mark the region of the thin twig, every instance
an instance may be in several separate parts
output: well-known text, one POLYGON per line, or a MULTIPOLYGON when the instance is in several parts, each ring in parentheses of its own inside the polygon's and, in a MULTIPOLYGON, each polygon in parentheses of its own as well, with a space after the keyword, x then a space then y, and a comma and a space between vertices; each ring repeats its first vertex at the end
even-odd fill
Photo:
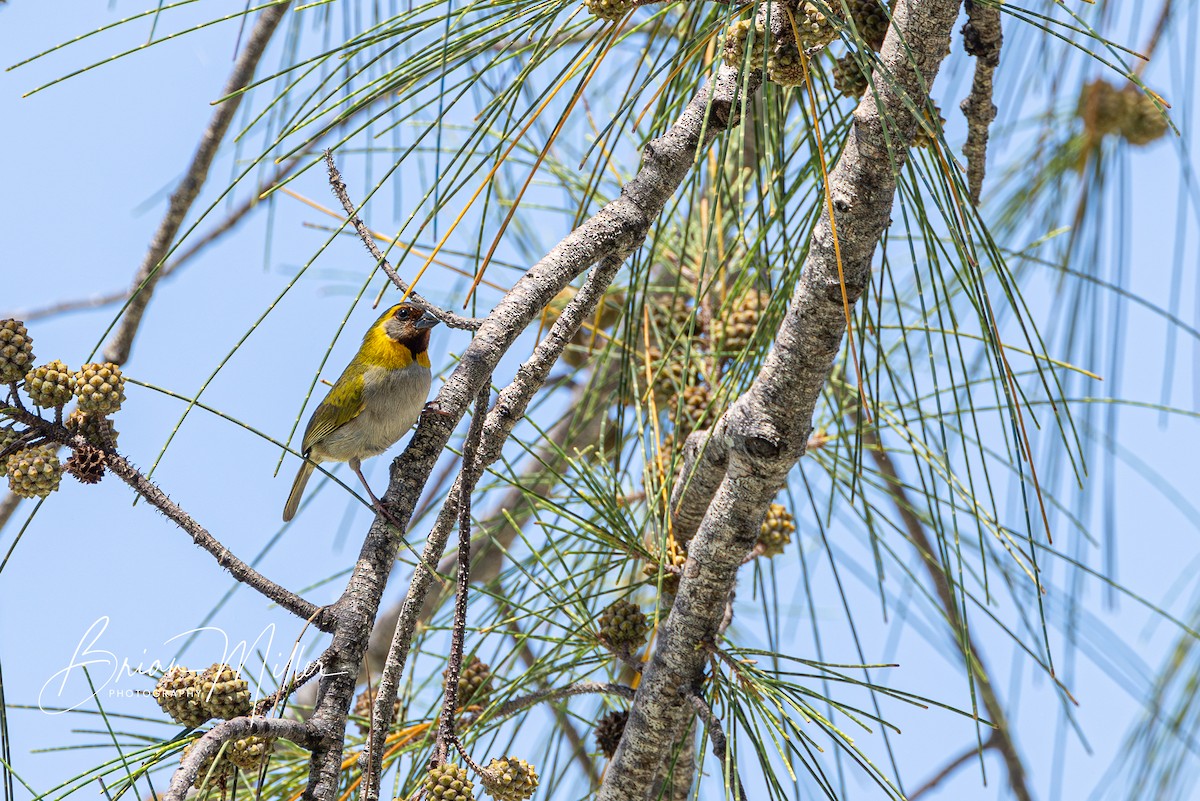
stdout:
POLYGON ((263 715, 272 709, 284 699, 289 697, 322 671, 327 654, 322 654, 319 658, 309 663, 304 670, 294 676, 292 680, 279 688, 273 693, 257 702, 253 711, 254 715, 263 715))
POLYGON ((974 643, 969 630, 964 623, 950 582, 922 523, 915 513, 899 474, 873 426, 861 426, 863 448, 870 454, 885 482, 885 490, 891 498, 903 522, 909 539, 917 550, 933 585, 955 638, 959 642, 964 663, 975 677, 975 684, 994 729, 988 740, 1002 756, 1007 770, 1009 784, 1017 801, 1032 801, 1033 796, 1027 784, 1026 769, 1013 740, 1004 707, 993 687, 985 658, 974 643))
POLYGON ((442 309, 410 289, 409 284, 401 279, 396 271, 379 249, 370 230, 358 215, 358 210, 348 195, 347 189, 335 164, 331 150, 326 150, 324 155, 328 171, 331 190, 340 202, 363 244, 375 259, 377 264, 397 287, 403 292, 407 293, 410 300, 417 305, 428 311, 449 327, 464 330, 477 330, 482 324, 482 319, 464 317, 442 309))
POLYGON ((1000 61, 1002 38, 1000 5, 992 0, 964 0, 968 20, 962 28, 965 51, 976 58, 974 77, 970 95, 959 105, 968 122, 968 135, 962 151, 967 157, 968 186, 972 202, 979 205, 986 169, 987 148, 990 125, 998 113, 993 101, 994 73, 1000 61))
POLYGON ((252 82, 258 63, 291 4, 290 0, 265 8, 259 14, 247 42, 226 82, 222 95, 225 99, 217 105, 183 178, 170 199, 167 211, 160 224, 132 284, 131 296, 118 329, 104 350, 106 360, 119 364, 127 361, 146 308, 162 275, 162 268, 182 225, 207 178, 211 166, 244 96, 243 90, 252 82))
POLYGON ((582 681, 560 688, 548 688, 508 701, 489 713, 489 717, 499 718, 506 717, 543 702, 558 700, 562 698, 586 694, 595 694, 614 695, 631 700, 636 692, 633 688, 620 684, 589 681, 582 681))
MULTIPOLYGON (((460 476, 461 489, 457 496, 459 537, 458 552, 458 568, 452 636, 452 642, 444 684, 444 694, 433 758, 433 767, 446 760, 448 743, 455 738, 455 718, 458 708, 458 689, 461 672, 469 595, 471 536, 471 496, 482 473, 482 467, 478 461, 478 450, 490 398, 490 384, 477 395, 474 413, 463 448, 462 465, 460 476)), ((382 710, 377 702, 375 710, 376 722, 386 721, 387 710, 382 710)))
POLYGON ((720 761, 727 777, 732 774, 736 784, 737 798, 741 801, 746 801, 746 794, 735 765, 729 761, 726 736, 719 718, 714 714, 707 703, 697 694, 693 692, 687 692, 687 699, 698 715, 708 728, 711 742, 713 755, 720 761))
MULTIPOLYGON (((194 543, 207 551, 235 578, 304 620, 308 620, 319 629, 327 632, 333 630, 333 621, 327 610, 308 601, 263 576, 235 555, 127 460, 112 448, 101 449, 107 469, 127 484, 139 495, 192 537, 194 543)), ((7 412, 12 419, 27 426, 53 441, 74 449, 94 447, 81 436, 73 434, 64 427, 30 412, 15 404, 7 412)))
POLYGON ((994 732, 982 745, 977 744, 972 746, 951 761, 939 772, 914 792, 907 796, 908 801, 917 801, 920 797, 936 788, 956 771, 974 757, 983 751, 998 748, 996 736, 994 732))

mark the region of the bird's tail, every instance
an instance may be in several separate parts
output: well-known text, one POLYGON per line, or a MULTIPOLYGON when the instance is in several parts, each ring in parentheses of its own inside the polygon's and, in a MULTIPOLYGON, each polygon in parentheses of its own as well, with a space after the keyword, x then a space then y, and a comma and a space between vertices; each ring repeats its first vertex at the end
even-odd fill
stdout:
POLYGON ((312 463, 305 461, 301 466, 297 474, 283 512, 283 522, 289 521, 294 517, 306 486, 314 468, 312 463))

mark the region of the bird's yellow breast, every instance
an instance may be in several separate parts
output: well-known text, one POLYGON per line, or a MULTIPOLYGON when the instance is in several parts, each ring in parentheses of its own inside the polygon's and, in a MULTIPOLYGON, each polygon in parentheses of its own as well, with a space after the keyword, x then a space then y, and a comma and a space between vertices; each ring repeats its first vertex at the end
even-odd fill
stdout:
POLYGON ((428 353, 424 351, 414 355, 408 346, 389 337, 385 332, 382 325, 377 325, 369 331, 363 342, 360 352, 360 356, 366 365, 387 369, 404 369, 415 362, 426 369, 431 366, 428 353))

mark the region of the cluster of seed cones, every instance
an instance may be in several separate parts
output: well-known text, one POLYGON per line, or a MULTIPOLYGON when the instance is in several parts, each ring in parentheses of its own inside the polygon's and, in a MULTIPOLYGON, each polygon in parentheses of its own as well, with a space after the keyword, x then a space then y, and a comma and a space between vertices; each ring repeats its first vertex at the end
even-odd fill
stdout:
POLYGON ((56 421, 61 419, 65 405, 75 398, 77 405, 64 422, 67 432, 87 440, 63 463, 59 458, 58 447, 47 440, 43 433, 15 422, 6 422, 0 412, 0 476, 7 476, 10 490, 20 498, 44 498, 58 489, 64 470, 85 484, 97 483, 106 469, 105 451, 115 447, 117 434, 109 417, 120 409, 125 397, 125 379, 117 365, 110 363, 89 363, 74 372, 58 359, 36 366, 32 338, 21 320, 0 320, 0 384, 10 385, 14 401, 18 401, 22 390, 33 407, 54 410, 56 421))
MULTIPOLYGON (((173 721, 194 729, 212 719, 228 720, 250 714, 252 709, 249 686, 236 669, 226 663, 215 663, 199 673, 182 665, 175 665, 165 672, 152 692, 152 697, 173 721)), ((262 767, 274 749, 274 739, 253 735, 229 741, 216 757, 208 758, 197 773, 195 785, 198 789, 206 784, 222 786, 235 767, 252 774, 262 767)), ((190 747, 184 751, 184 759, 190 751, 190 747)))
POLYGON ((1144 146, 1164 136, 1169 128, 1167 118, 1151 96, 1131 82, 1121 90, 1101 78, 1084 85, 1081 92, 1076 112, 1078 117, 1083 120, 1086 135, 1095 142, 1107 136, 1116 135, 1136 146, 1144 146))

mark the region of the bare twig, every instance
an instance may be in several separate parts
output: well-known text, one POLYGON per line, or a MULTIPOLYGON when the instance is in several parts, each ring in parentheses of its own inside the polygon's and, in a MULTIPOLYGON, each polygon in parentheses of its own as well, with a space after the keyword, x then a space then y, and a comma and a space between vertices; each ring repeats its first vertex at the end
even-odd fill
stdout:
POLYGON ((920 797, 933 790, 960 768, 982 751, 997 748, 997 742, 995 733, 980 745, 974 745, 964 751, 948 763, 935 775, 915 791, 907 796, 907 801, 917 801, 920 797))
POLYGON ((720 720, 712 711, 702 697, 693 692, 688 692, 687 699, 700 718, 708 727, 712 748, 713 755, 720 761, 727 777, 732 773, 736 783, 736 790, 739 801, 746 801, 746 793, 739 776, 737 775, 736 766, 730 761, 727 748, 727 739, 720 720))
MULTIPOLYGON (((486 384, 477 397, 474 413, 463 447, 462 465, 457 496, 457 511, 459 534, 456 592, 451 648, 444 685, 444 694, 433 758, 434 765, 445 761, 448 746, 455 736, 455 718, 458 708, 458 690, 466 628, 466 620, 469 597, 471 534, 471 496, 482 473, 478 458, 478 451, 490 395, 490 386, 486 384)), ((377 696, 373 717, 373 723, 386 729, 391 714, 392 703, 383 708, 377 696)))
POLYGON ((680 694, 698 684, 704 674, 706 655, 697 645, 714 640, 721 624, 743 558, 753 545, 766 509, 809 442, 813 412, 847 332, 847 307, 854 305, 869 284, 873 254, 890 219, 898 174, 918 124, 907 108, 912 98, 925 98, 939 68, 959 7, 959 0, 899 0, 872 81, 878 90, 862 100, 854 113, 854 125, 826 183, 826 205, 812 233, 810 250, 773 346, 753 384, 714 425, 711 437, 727 449, 727 464, 710 500, 693 499, 707 509, 690 544, 678 593, 663 626, 634 701, 624 735, 608 768, 597 801, 640 801, 648 797, 665 758, 692 711, 680 694))
POLYGON ((909 538, 921 556, 921 560, 934 587, 953 634, 960 647, 965 664, 975 677, 975 684, 994 729, 986 742, 999 752, 1006 766, 1010 788, 1018 801, 1032 801, 1033 796, 1028 786, 1025 767, 1015 745, 1004 708, 992 684, 985 658, 976 646, 962 618, 951 584, 921 521, 916 515, 903 484, 874 427, 861 426, 863 446, 871 456, 886 484, 886 491, 892 499, 903 521, 909 538))
POLYGON ((1002 38, 1000 6, 995 0, 963 0, 969 21, 961 28, 966 51, 976 59, 972 90, 960 107, 968 122, 968 135, 963 151, 967 158, 968 185, 972 203, 979 205, 986 169, 986 159, 990 125, 997 113, 993 100, 994 73, 1000 61, 1002 38))
POLYGON ((636 692, 633 688, 619 684, 588 681, 582 681, 560 688, 547 688, 506 702, 489 714, 490 717, 500 718, 509 716, 540 703, 585 694, 597 694, 614 695, 631 700, 636 692))
POLYGON ((167 211, 151 241, 150 247, 132 284, 131 297, 117 331, 104 350, 106 360, 119 364, 126 362, 146 308, 161 276, 165 260, 186 217, 205 182, 212 163, 241 103, 244 89, 251 83, 258 64, 279 24, 290 5, 290 1, 267 7, 260 12, 244 48, 226 82, 222 96, 226 98, 216 108, 180 184, 171 196, 167 211))
POLYGON ((377 264, 400 290, 407 293, 412 302, 428 311, 449 327, 464 330, 477 330, 483 322, 477 318, 467 318, 439 308, 411 289, 408 283, 403 281, 378 247, 370 230, 360 218, 356 206, 349 198, 346 187, 336 166, 331 151, 326 149, 325 158, 332 192, 338 198, 363 244, 375 259, 377 264))
POLYGON ((193 743, 190 750, 172 776, 169 787, 164 796, 164 801, 184 801, 188 794, 202 766, 217 755, 223 744, 227 741, 252 735, 285 739, 306 748, 311 747, 313 740, 312 733, 304 722, 285 718, 239 717, 219 724, 193 743))
MULTIPOLYGON (((327 611, 266 578, 238 558, 159 488, 116 451, 110 448, 102 450, 107 468, 165 516, 190 535, 195 543, 207 551, 235 578, 302 619, 309 621, 322 631, 332 631, 333 622, 327 611)), ((45 420, 19 406, 9 407, 8 414, 12 419, 38 431, 42 436, 73 449, 94 447, 82 436, 74 435, 59 423, 45 420)))
POLYGON ((278 688, 276 692, 258 701, 254 708, 254 715, 262 715, 271 710, 284 699, 289 697, 320 673, 328 654, 322 654, 319 658, 309 663, 304 670, 294 676, 290 682, 278 688))

